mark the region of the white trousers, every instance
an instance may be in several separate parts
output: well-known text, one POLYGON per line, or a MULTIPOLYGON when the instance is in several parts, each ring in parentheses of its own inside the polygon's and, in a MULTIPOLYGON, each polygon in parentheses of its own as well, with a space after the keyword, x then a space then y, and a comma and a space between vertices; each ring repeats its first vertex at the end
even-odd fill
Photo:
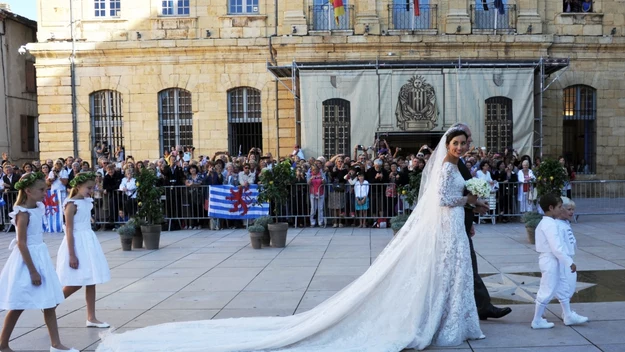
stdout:
POLYGON ((322 226, 324 223, 324 195, 316 197, 314 195, 310 195, 310 203, 311 207, 310 212, 310 218, 311 224, 313 227, 316 223, 315 219, 315 215, 317 215, 319 225, 322 226))
POLYGON ((540 287, 536 296, 536 303, 543 305, 547 305, 555 295, 561 301, 569 301, 575 291, 577 277, 577 273, 572 273, 570 268, 560 264, 555 256, 551 253, 541 253, 539 257, 539 265, 541 273, 540 287))

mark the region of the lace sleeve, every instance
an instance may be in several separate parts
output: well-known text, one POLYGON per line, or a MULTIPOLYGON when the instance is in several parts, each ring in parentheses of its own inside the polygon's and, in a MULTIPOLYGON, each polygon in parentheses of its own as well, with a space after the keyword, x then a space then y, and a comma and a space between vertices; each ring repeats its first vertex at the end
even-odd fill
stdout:
POLYGON ((439 193, 440 199, 440 206, 453 207, 463 206, 467 203, 467 198, 462 196, 462 193, 453 187, 454 173, 455 171, 453 165, 450 163, 445 163, 443 166, 442 173, 440 181, 439 193))

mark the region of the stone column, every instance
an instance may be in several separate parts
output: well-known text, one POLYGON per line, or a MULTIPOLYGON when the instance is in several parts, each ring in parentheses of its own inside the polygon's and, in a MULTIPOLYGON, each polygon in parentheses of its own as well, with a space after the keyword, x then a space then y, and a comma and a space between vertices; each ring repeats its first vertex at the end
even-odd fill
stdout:
MULTIPOLYGON (((541 16, 538 12, 538 0, 517 0, 517 9, 518 13, 517 28, 517 34, 539 34, 543 33, 541 16)), ((541 0, 544 1, 550 1, 548 0, 541 0)))
POLYGON ((278 1, 279 5, 279 13, 283 13, 283 24, 279 30, 280 35, 290 35, 288 34, 304 36, 308 34, 308 28, 306 18, 304 14, 307 10, 308 2, 304 0, 287 0, 283 1, 278 1), (293 33, 294 28, 296 33, 293 33))
POLYGON ((471 34, 471 26, 470 19, 468 11, 469 9, 467 0, 448 0, 448 11, 445 20, 445 26, 444 31, 448 34, 471 34))
MULTIPOLYGON (((355 12, 354 34, 364 34, 367 24, 369 29, 368 33, 379 35, 380 33, 380 21, 376 5, 376 0, 349 0, 343 2, 354 8, 350 10, 355 12)), ((383 6, 386 2, 382 2, 383 6)), ((350 14, 347 11, 346 14, 350 14)))

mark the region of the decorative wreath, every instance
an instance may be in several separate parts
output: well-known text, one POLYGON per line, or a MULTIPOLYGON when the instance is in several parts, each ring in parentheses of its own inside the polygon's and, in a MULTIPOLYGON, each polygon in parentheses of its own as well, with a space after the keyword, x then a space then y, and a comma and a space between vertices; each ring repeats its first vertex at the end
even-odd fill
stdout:
POLYGON ((96 174, 92 172, 82 172, 78 174, 69 182, 70 187, 74 188, 75 187, 79 185, 83 184, 89 181, 94 181, 96 178, 96 174))
POLYGON ((31 172, 22 176, 19 181, 15 184, 15 189, 20 190, 22 190, 31 187, 38 180, 42 180, 46 177, 45 176, 42 172, 31 172))

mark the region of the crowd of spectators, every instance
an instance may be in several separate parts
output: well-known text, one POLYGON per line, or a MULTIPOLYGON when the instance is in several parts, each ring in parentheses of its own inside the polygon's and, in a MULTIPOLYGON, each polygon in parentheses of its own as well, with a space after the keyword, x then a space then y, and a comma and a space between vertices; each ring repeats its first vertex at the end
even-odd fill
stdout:
MULTIPOLYGON (((295 178, 290 201, 279 213, 302 226, 334 226, 385 227, 390 217, 411 210, 398 189, 410 182, 410 174, 422 172, 432 151, 429 146, 423 145, 416 153, 402 154, 401 148, 392 148, 386 140, 377 138, 371 146, 355 145, 352 153, 306 158, 299 145, 295 145, 291 155, 277 159, 270 153, 254 147, 245 155, 234 156, 225 151, 209 155, 195 156, 195 148, 178 146, 165 151, 159 160, 136 160, 119 145, 112 154, 106 142, 94 146, 95 165, 91 166, 88 161, 73 157, 27 162, 19 166, 11 163, 7 154, 3 154, 0 188, 8 205, 5 210, 13 203, 14 186, 23 172, 43 171, 50 190, 64 193, 73 177, 81 171, 95 171, 97 176, 93 195, 95 221, 109 228, 125 221, 135 213, 137 208, 135 173, 145 167, 154 170, 165 189, 166 218, 183 219, 176 224, 183 228, 197 228, 207 224, 208 190, 211 185, 258 185, 260 173, 285 160, 291 162, 295 178)), ((488 152, 483 148, 474 147, 462 158, 474 176, 488 181, 497 197, 497 213, 503 223, 508 220, 502 215, 522 213, 533 209, 534 199, 531 183, 534 179, 532 168, 540 163, 539 157, 532 161, 528 155, 519 156, 515 150, 505 150, 501 153, 488 152)), ((576 167, 567 165, 562 157, 562 163, 569 173, 570 180, 574 180, 576 172, 587 172, 584 161, 576 167)), ((232 226, 222 221, 212 227, 232 226)))

